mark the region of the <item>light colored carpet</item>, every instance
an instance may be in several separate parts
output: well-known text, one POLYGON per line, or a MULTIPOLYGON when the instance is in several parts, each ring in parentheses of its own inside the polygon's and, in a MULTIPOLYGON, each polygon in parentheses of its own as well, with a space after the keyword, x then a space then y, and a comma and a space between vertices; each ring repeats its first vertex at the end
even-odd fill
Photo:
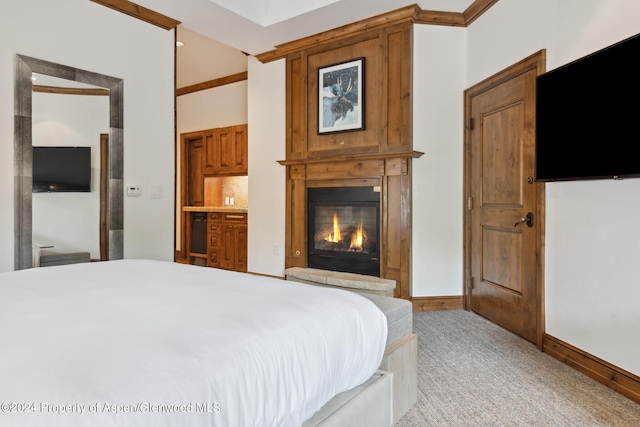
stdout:
POLYGON ((418 336, 418 401, 395 427, 440 426, 527 426, 578 426, 582 427, 601 426, 640 426, 640 405, 630 400, 541 352, 532 344, 477 315, 466 311, 414 312, 414 331, 418 336))

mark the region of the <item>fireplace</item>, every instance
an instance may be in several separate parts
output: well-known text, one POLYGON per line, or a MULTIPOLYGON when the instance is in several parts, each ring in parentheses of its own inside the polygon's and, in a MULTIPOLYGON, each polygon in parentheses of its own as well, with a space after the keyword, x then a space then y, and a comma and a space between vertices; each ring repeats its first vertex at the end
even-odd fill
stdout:
POLYGON ((380 277, 380 193, 373 187, 352 187, 308 188, 308 267, 336 271, 355 273, 380 277))

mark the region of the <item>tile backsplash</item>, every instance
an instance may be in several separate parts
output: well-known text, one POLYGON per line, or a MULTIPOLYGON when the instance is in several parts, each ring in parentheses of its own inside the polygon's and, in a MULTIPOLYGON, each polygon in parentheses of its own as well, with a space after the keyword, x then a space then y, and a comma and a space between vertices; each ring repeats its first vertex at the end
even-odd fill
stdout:
POLYGON ((234 203, 233 206, 244 208, 248 208, 248 176, 231 176, 227 177, 205 177, 205 206, 225 206, 225 202, 226 198, 233 199, 234 203))

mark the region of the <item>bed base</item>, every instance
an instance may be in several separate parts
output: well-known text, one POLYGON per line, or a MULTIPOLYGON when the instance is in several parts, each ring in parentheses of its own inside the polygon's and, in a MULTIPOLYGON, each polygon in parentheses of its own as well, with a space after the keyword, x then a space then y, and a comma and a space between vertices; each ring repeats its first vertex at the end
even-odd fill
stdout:
POLYGON ((302 427, 336 427, 362 425, 375 427, 392 426, 400 420, 417 400, 417 336, 412 333, 406 335, 387 346, 379 369, 374 376, 361 385, 336 396, 325 405, 310 419, 304 423, 302 427))
POLYGON ((337 395, 328 402, 310 419, 303 423, 302 427, 335 427, 356 426, 379 427, 388 427, 393 425, 393 384, 392 380, 393 374, 383 371, 379 371, 361 385, 337 395))
POLYGON ((392 424, 397 423, 409 410, 417 401, 417 336, 413 333, 405 335, 386 347, 385 352, 380 367, 380 369, 393 374, 392 380, 393 392, 392 419, 392 424))

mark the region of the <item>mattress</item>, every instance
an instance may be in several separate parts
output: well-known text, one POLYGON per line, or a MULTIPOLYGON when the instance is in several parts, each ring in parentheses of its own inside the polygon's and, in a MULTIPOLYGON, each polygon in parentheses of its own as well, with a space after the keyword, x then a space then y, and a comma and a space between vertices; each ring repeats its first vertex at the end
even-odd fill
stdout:
POLYGON ((299 426, 335 395, 361 384, 374 374, 382 359, 387 333, 385 316, 371 301, 351 292, 296 284, 281 280, 215 269, 148 260, 120 260, 107 262, 75 264, 0 274, 0 425, 95 426, 299 426))

